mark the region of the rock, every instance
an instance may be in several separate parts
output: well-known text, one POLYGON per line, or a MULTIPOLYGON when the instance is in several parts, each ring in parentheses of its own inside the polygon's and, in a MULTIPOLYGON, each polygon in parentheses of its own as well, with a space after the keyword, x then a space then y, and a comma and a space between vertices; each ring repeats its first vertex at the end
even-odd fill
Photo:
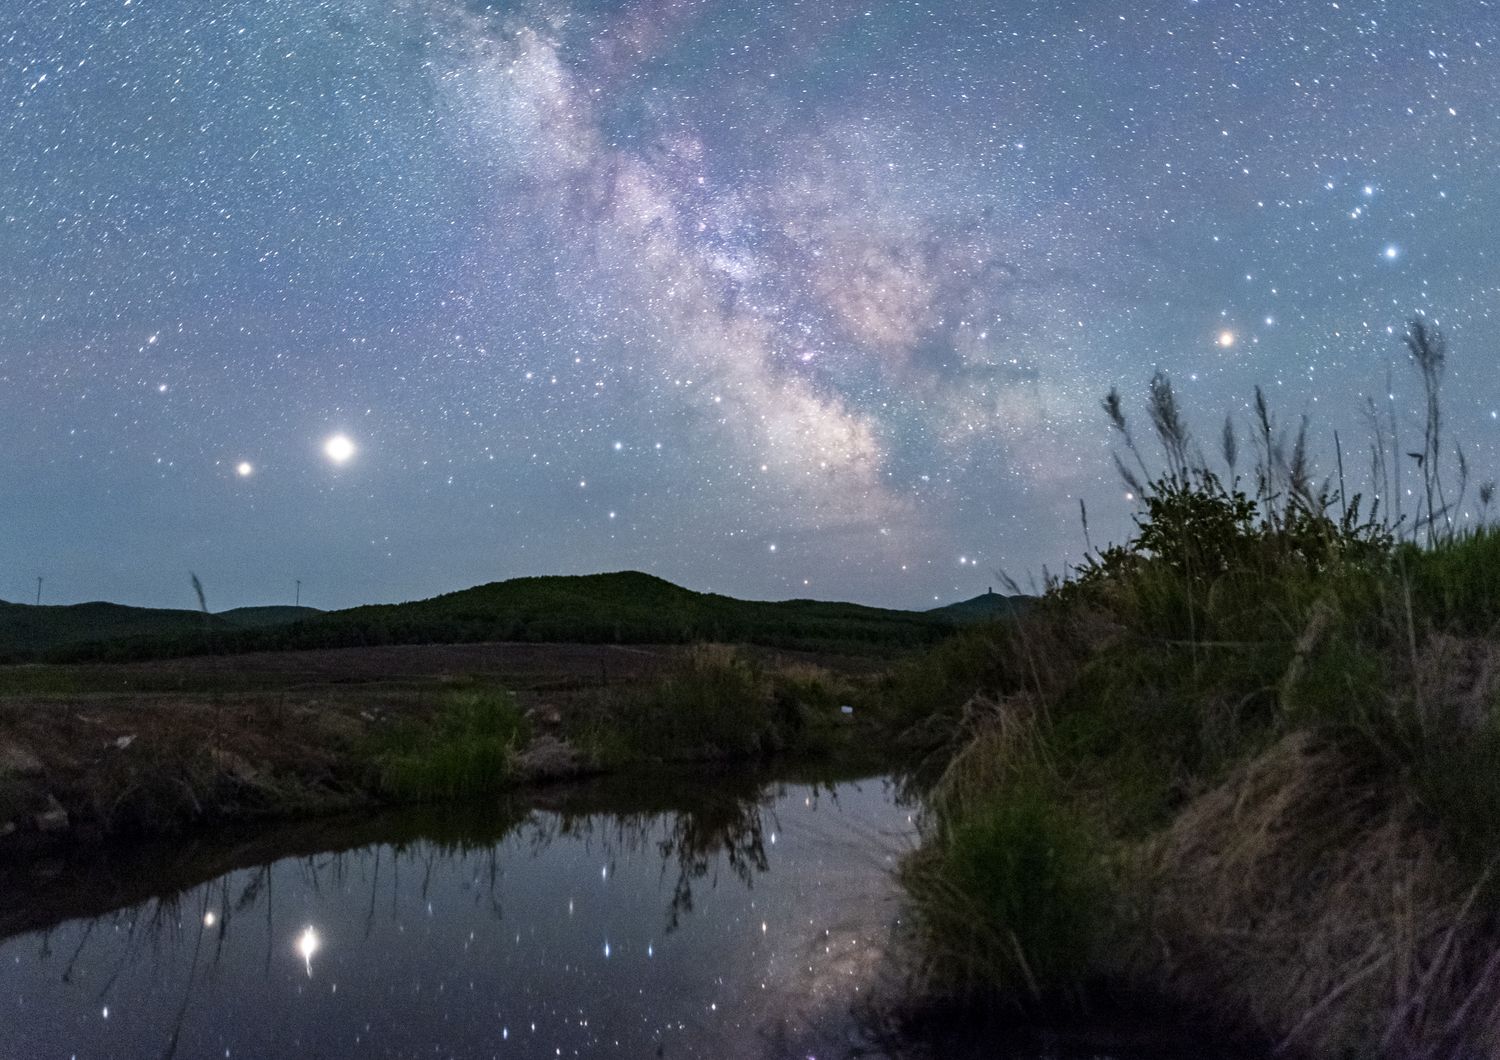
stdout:
POLYGON ((113 746, 117 749, 122 750, 126 749, 135 741, 136 737, 133 733, 129 735, 123 735, 119 737, 113 742, 113 746))
POLYGON ((67 830, 70 825, 70 820, 67 811, 56 801, 55 797, 49 795, 46 809, 36 814, 33 819, 38 832, 49 833, 67 830))
POLYGON ((576 749, 569 744, 551 735, 544 734, 536 738, 516 759, 517 771, 523 779, 534 781, 560 780, 577 776, 583 769, 576 749))
POLYGON ((40 760, 28 750, 16 745, 0 746, 0 777, 34 777, 42 774, 43 766, 40 760))

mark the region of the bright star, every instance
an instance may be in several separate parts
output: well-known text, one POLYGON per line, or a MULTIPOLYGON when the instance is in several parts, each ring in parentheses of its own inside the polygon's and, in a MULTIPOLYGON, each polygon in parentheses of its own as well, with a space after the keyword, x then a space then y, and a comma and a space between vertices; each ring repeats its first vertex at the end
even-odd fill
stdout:
POLYGON ((1394 244, 1389 244, 1384 248, 1383 255, 1387 260, 1396 260, 1400 254, 1400 250, 1398 246, 1394 244))
POLYGON ((1226 329, 1218 333, 1217 340, 1218 345, 1223 348, 1230 348, 1236 343, 1236 337, 1233 331, 1226 329))
POLYGON ((254 473, 254 466, 248 461, 241 461, 236 466, 235 470, 237 475, 241 477, 248 477, 254 473))
POLYGON ((353 442, 344 434, 335 434, 326 440, 324 447, 325 454, 333 463, 341 465, 349 461, 355 454, 356 448, 353 442))

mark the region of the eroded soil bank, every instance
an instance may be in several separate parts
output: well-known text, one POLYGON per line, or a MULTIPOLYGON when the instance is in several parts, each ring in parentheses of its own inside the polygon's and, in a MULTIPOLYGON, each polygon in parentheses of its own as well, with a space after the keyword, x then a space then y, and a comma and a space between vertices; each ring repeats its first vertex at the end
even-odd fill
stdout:
POLYGON ((839 711, 838 694, 873 668, 868 660, 784 652, 666 647, 505 644, 363 648, 185 659, 126 665, 0 667, 0 850, 6 863, 83 844, 157 838, 247 820, 315 816, 377 805, 421 801, 426 790, 402 782, 392 763, 432 767, 422 777, 461 768, 474 794, 606 772, 655 760, 751 759, 809 744, 846 743, 866 721, 839 711), (667 687, 684 696, 702 682, 747 699, 734 727, 652 741, 648 709, 667 687), (503 752, 495 762, 422 762, 442 750, 434 744, 458 705, 477 702, 502 722, 503 752))

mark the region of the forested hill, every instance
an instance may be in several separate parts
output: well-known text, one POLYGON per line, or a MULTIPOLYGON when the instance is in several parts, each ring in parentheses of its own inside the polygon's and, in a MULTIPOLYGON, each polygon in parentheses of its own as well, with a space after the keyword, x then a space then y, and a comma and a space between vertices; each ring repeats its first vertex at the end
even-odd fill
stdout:
POLYGON ((205 653, 305 649, 405 643, 455 643, 493 640, 590 643, 672 643, 696 641, 728 641, 832 651, 867 652, 929 644, 976 617, 974 613, 914 612, 810 600, 750 601, 690 590, 639 571, 593 575, 530 577, 486 584, 420 601, 366 606, 327 612, 288 608, 250 608, 217 614, 93 604, 41 608, 11 604, 0 605, 0 656, 14 660, 123 660, 205 653))
POLYGON ((143 608, 104 602, 40 606, 0 602, 0 657, 22 657, 100 641, 157 637, 201 637, 207 632, 223 633, 270 625, 282 625, 323 613, 315 609, 284 606, 241 608, 214 614, 184 609, 143 608))

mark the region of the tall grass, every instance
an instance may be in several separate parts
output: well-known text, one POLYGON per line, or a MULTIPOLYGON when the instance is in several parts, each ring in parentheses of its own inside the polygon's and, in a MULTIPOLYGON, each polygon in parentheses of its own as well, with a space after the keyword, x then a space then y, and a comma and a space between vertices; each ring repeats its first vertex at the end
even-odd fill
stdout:
POLYGON ((865 713, 860 682, 826 668, 808 663, 757 659, 732 646, 705 643, 683 651, 651 681, 638 686, 605 690, 571 722, 571 737, 595 765, 610 768, 647 762, 743 759, 784 752, 812 756, 842 750, 865 751, 854 745, 860 733, 885 729, 873 710, 865 713), (842 714, 840 707, 851 702, 862 702, 859 722, 842 714))
POLYGON ((410 801, 470 798, 501 791, 512 782, 514 756, 527 740, 529 727, 512 694, 498 690, 468 690, 449 693, 430 726, 402 725, 384 734, 373 756, 380 772, 379 787, 391 796, 410 801))
POLYGON ((772 722, 770 688, 760 670, 733 648, 717 644, 694 646, 651 687, 622 696, 615 722, 625 743, 647 757, 676 758, 754 755, 771 749, 767 741, 772 722))
MULTIPOLYGON (((944 645, 890 681, 903 695, 930 688, 929 708, 912 728, 940 756, 922 850, 908 864, 908 879, 935 980, 1025 1003, 1076 996, 1082 984, 1103 974, 1137 977, 1221 1006, 1259 1031, 1316 1054, 1427 1055, 1486 1048, 1500 1038, 1500 921, 1485 915, 1500 851, 1500 535, 1464 512, 1470 469, 1461 448, 1449 446, 1438 392, 1448 348, 1437 331, 1416 320, 1406 339, 1422 390, 1422 453, 1401 454, 1399 423, 1375 415, 1368 496, 1350 495, 1340 442, 1338 487, 1318 480, 1306 420, 1286 429, 1256 390, 1246 478, 1233 419, 1220 431, 1221 471, 1210 466, 1166 377, 1152 378, 1147 415, 1160 460, 1146 452, 1114 390, 1102 404, 1123 449, 1114 464, 1142 504, 1132 536, 1095 552, 1015 624, 944 645), (1420 493, 1410 522, 1394 503, 1401 460, 1415 463, 1420 493)), ((1481 489, 1482 520, 1493 492, 1481 489)))

